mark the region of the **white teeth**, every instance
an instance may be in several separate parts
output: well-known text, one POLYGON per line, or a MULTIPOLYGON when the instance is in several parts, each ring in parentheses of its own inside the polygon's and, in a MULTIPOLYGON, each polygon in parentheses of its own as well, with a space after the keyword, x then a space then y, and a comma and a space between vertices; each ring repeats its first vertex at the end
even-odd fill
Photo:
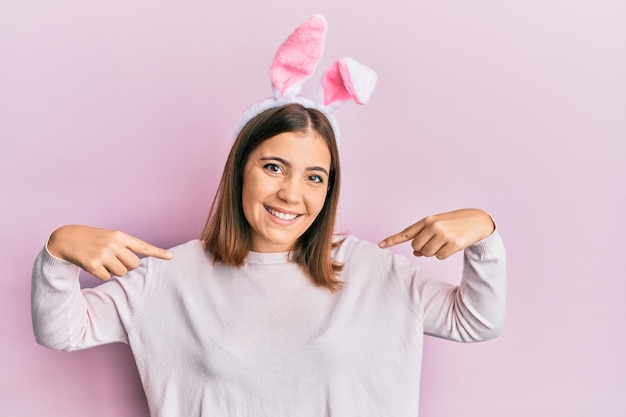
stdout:
POLYGON ((266 210, 274 216, 282 220, 293 220, 299 216, 296 214, 288 214, 277 211, 271 208, 267 207, 266 210))

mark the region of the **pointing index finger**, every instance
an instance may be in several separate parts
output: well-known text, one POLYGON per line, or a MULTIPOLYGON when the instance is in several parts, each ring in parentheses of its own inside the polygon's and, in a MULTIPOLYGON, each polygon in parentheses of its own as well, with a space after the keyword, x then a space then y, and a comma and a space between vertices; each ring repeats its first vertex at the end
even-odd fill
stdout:
POLYGON ((167 250, 150 244, 137 238, 132 237, 128 244, 128 248, 137 254, 154 257, 162 259, 169 260, 173 258, 173 254, 167 250))
POLYGON ((409 241, 416 237, 418 233, 424 228, 423 221, 420 221, 406 228, 400 232, 388 237, 380 242, 379 243, 379 247, 383 248, 387 248, 402 243, 409 241))

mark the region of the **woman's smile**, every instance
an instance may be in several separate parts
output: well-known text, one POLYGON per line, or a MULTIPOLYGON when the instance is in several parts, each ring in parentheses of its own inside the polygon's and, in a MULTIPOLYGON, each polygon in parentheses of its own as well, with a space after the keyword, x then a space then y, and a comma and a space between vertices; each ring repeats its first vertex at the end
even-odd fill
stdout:
POLYGON ((266 206, 264 207, 270 215, 283 222, 290 224, 301 216, 301 214, 292 213, 285 211, 266 206))

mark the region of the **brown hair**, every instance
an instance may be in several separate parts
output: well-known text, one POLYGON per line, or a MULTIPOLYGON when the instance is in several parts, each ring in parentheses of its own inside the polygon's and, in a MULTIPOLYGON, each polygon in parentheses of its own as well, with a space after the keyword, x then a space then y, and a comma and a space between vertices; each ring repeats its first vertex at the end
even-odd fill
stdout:
POLYGON ((244 126, 234 142, 225 165, 222 177, 201 237, 205 250, 213 256, 214 261, 238 267, 242 266, 251 248, 251 231, 243 211, 242 202, 243 172, 249 155, 264 141, 284 132, 315 132, 327 143, 331 156, 331 163, 327 193, 323 208, 309 228, 300 236, 291 252, 291 259, 298 264, 316 286, 324 287, 332 291, 340 289, 343 283, 337 277, 343 266, 331 258, 331 251, 334 247, 333 236, 340 189, 340 172, 339 155, 334 133, 329 121, 323 113, 315 109, 306 108, 299 104, 288 104, 283 106, 266 110, 253 118, 244 126))

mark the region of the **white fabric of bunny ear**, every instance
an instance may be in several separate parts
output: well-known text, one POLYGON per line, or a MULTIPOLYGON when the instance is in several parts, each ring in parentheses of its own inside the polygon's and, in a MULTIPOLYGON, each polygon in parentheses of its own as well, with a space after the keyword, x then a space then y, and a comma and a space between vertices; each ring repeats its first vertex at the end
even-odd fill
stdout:
POLYGON ((353 100, 357 104, 367 104, 376 86, 378 77, 375 71, 351 58, 345 57, 338 60, 327 70, 322 79, 319 92, 320 98, 320 102, 330 111, 332 111, 347 101, 353 100))

